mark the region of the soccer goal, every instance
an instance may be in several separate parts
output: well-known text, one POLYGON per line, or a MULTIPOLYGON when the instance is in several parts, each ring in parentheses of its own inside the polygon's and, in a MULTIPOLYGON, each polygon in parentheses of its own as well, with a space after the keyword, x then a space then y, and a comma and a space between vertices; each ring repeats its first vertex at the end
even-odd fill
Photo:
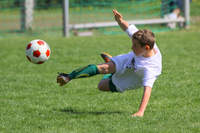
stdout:
POLYGON ((27 33, 30 34, 36 34, 55 35, 62 36, 62 34, 67 37, 71 35, 81 35, 80 32, 85 34, 81 34, 83 35, 100 34, 121 34, 122 32, 114 20, 113 16, 112 9, 117 9, 124 17, 130 24, 136 24, 140 28, 146 28, 150 29, 154 32, 159 31, 171 30, 171 28, 176 28, 180 23, 184 27, 188 27, 190 20, 190 0, 0 0, 0 21, 1 19, 0 27, 0 31, 1 35, 14 33, 21 34, 27 33), (174 17, 172 13, 175 9, 180 8, 181 5, 181 17, 174 17), (179 1, 179 6, 175 3, 179 1))
POLYGON ((64 0, 63 7, 63 25, 64 36, 70 36, 69 31, 76 31, 86 29, 101 28, 118 26, 117 25, 113 18, 112 9, 116 9, 123 14, 125 20, 127 20, 130 24, 141 25, 162 25, 172 23, 183 23, 186 27, 189 23, 190 19, 189 11, 190 13, 190 0, 182 0, 183 9, 181 9, 181 17, 174 18, 166 17, 166 15, 170 14, 174 9, 178 8, 174 0, 94 0, 64 0))

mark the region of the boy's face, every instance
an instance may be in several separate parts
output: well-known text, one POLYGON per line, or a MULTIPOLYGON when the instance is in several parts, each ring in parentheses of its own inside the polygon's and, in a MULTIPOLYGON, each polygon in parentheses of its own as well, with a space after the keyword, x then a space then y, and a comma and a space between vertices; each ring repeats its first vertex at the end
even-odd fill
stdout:
POLYGON ((132 39, 132 47, 131 47, 136 56, 142 56, 146 53, 146 49, 144 45, 144 47, 141 46, 138 40, 134 39, 132 39))

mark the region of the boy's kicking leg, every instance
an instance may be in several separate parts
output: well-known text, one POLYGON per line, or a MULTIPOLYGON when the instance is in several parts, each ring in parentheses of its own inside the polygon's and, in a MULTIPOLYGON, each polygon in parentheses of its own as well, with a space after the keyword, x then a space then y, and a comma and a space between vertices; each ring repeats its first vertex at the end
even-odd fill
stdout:
POLYGON ((108 74, 104 75, 103 79, 99 82, 98 86, 99 90, 104 91, 118 92, 115 85, 113 84, 112 79, 112 74, 108 74))
MULTIPOLYGON (((77 69, 70 73, 71 74, 60 73, 57 77, 57 83, 61 85, 59 86, 62 86, 68 83, 70 80, 80 78, 88 77, 93 76, 99 74, 105 74, 114 73, 115 71, 115 64, 111 61, 109 62, 97 65, 89 65, 83 68, 77 69)), ((99 86, 100 88, 98 89, 102 90, 107 91, 110 89, 106 86, 109 86, 109 81, 106 81, 109 79, 107 79, 105 80, 101 82, 100 82, 99 86)))
MULTIPOLYGON (((117 92, 115 85, 112 83, 112 74, 108 74, 104 75, 103 79, 99 82, 98 86, 99 90, 104 91, 108 91, 117 92)), ((104 52, 100 54, 103 59, 106 63, 111 61, 112 56, 109 54, 105 52, 104 52)))

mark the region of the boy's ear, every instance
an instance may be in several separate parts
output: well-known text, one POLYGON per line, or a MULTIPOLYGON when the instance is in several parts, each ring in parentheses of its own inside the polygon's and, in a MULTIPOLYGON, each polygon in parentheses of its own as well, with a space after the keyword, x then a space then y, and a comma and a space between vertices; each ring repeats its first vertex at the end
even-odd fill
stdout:
POLYGON ((150 46, 147 44, 146 43, 145 48, 146 50, 150 50, 150 46))

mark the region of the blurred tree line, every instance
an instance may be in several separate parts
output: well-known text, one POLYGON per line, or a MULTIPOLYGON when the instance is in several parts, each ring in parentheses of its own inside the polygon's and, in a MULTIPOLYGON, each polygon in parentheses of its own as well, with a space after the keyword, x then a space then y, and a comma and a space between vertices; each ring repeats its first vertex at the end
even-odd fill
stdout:
MULTIPOLYGON (((71 5, 72 7, 76 5, 76 6, 81 5, 81 6, 96 5, 101 6, 110 5, 114 2, 121 1, 125 2, 126 1, 143 1, 141 0, 69 0, 70 7, 71 5)), ((62 5, 63 0, 35 0, 35 3, 36 7, 45 8, 52 7, 56 7, 58 5, 62 5)), ((24 0, 0 0, 0 8, 10 8, 19 7, 24 0)))

